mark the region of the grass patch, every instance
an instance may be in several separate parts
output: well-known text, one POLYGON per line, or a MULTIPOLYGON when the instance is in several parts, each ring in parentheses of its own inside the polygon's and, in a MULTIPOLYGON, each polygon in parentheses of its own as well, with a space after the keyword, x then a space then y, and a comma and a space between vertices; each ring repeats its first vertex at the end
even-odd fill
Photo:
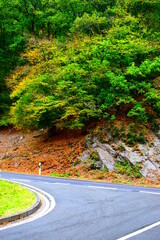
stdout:
POLYGON ((70 174, 67 172, 63 174, 55 173, 51 173, 50 176, 53 177, 63 177, 61 178, 65 177, 63 178, 69 178, 70 174))
POLYGON ((139 178, 141 177, 141 173, 139 171, 138 167, 135 165, 131 165, 128 161, 124 160, 115 164, 116 170, 119 173, 123 175, 124 174, 125 174, 130 177, 133 178, 139 178))
POLYGON ((7 216, 12 214, 17 213, 26 209, 27 209, 33 205, 36 201, 36 196, 31 192, 18 184, 13 183, 1 180, 0 181, 0 217, 7 216))

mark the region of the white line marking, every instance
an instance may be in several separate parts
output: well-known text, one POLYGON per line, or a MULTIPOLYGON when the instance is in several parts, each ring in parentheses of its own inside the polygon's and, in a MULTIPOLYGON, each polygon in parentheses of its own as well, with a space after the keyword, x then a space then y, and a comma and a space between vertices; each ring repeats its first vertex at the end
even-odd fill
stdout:
MULTIPOLYGON (((57 183, 49 182, 42 182, 40 183, 49 184, 59 185, 63 185, 66 186, 71 184, 68 183, 63 183, 55 182, 57 183)), ((11 179, 12 181, 25 182, 31 182, 31 180, 17 179, 11 179)), ((34 181, 36 183, 39 181, 34 181)))
POLYGON ((62 185, 67 186, 71 184, 68 183, 52 183, 50 184, 58 185, 62 185))
MULTIPOLYGON (((44 209, 37 214, 36 213, 23 220, 19 222, 12 223, 12 225, 8 225, 4 227, 0 228, 0 231, 2 231, 6 229, 14 227, 27 223, 31 222, 42 217, 46 215, 54 209, 56 204, 54 197, 48 193, 42 190, 32 186, 26 185, 28 184, 24 184, 22 185, 28 187, 32 189, 32 191, 38 192, 42 197, 45 202, 45 206, 44 209), (44 196, 47 196, 48 198, 48 202, 46 199, 44 196)), ((20 184, 22 183, 19 182, 15 182, 20 184)))
POLYGON ((125 240, 140 234, 151 229, 160 225, 160 221, 158 222, 157 222, 149 226, 143 228, 132 233, 118 239, 116 240, 125 240))
POLYGON ((58 183, 47 182, 43 182, 44 184, 48 184, 53 185, 51 184, 56 185, 61 185, 64 186, 62 185, 67 186, 71 184, 67 183, 60 183, 56 182, 58 183))
POLYGON ((152 192, 142 191, 138 191, 141 193, 151 194, 160 195, 160 193, 156 192, 152 192))
POLYGON ((48 184, 48 182, 47 182, 43 182, 41 183, 48 184))
POLYGON ((30 180, 18 179, 11 179, 11 181, 17 181, 28 182, 32 182, 30 180))
POLYGON ((117 188, 104 187, 92 186, 88 186, 88 188, 93 188, 100 189, 113 190, 117 190, 117 188))

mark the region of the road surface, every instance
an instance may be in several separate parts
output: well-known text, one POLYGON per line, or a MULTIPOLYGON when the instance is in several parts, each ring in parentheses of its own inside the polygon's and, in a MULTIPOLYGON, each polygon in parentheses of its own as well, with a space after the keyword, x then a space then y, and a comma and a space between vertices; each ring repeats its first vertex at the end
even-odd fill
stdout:
POLYGON ((1 178, 15 181, 33 186, 46 192, 53 196, 56 202, 56 206, 51 212, 44 216, 31 222, 14 227, 5 229, 0 229, 0 240, 123 240, 127 239, 136 240, 160 240, 160 189, 139 187, 135 187, 126 185, 117 185, 113 184, 74 180, 46 177, 8 173, 0 173, 1 178))

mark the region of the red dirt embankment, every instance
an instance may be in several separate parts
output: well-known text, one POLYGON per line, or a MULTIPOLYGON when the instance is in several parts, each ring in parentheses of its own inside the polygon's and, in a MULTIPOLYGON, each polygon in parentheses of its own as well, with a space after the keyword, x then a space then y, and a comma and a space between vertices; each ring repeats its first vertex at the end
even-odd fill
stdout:
POLYGON ((25 133, 19 132, 14 129, 6 129, 0 131, 0 169, 7 171, 11 171, 31 173, 38 174, 38 163, 41 162, 42 164, 42 173, 45 175, 55 172, 59 173, 63 173, 65 172, 76 164, 80 155, 84 148, 84 137, 80 134, 73 132, 72 133, 66 132, 60 132, 53 137, 48 137, 47 132, 45 131, 39 132, 25 133))
POLYGON ((123 183, 139 185, 147 185, 158 186, 160 183, 160 178, 155 182, 148 179, 132 179, 125 175, 121 175, 115 172, 108 173, 104 171, 98 170, 94 170, 88 169, 88 167, 81 164, 79 158, 82 152, 85 150, 84 141, 85 136, 79 131, 69 132, 71 131, 59 131, 54 137, 49 137, 47 131, 36 131, 27 133, 23 133, 14 129, 13 127, 9 129, 0 129, 0 170, 5 171, 18 172, 23 173, 38 174, 38 165, 40 161, 42 164, 42 175, 49 175, 53 173, 57 176, 63 176, 75 178, 98 180, 116 183, 123 183))

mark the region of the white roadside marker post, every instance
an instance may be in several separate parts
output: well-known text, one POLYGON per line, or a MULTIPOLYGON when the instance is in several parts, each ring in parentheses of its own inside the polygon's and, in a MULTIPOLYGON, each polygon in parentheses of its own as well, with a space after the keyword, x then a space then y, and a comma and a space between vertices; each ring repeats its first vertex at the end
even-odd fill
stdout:
POLYGON ((39 162, 39 175, 41 175, 41 162, 39 162))

